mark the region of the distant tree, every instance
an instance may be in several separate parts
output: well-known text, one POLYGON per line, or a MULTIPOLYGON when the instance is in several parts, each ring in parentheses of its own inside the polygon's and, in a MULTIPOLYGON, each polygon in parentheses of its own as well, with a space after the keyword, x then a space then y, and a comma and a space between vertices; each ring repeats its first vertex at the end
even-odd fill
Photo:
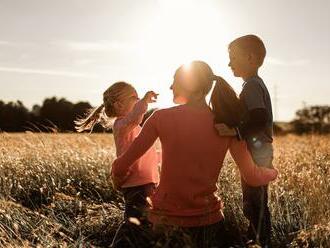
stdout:
POLYGON ((25 107, 21 101, 14 102, 10 102, 6 104, 4 102, 0 101, 0 128, 2 131, 13 132, 19 132, 24 131, 24 127, 26 124, 30 119, 29 112, 27 108, 25 107))
POLYGON ((41 106, 37 105, 33 106, 31 112, 26 108, 21 101, 5 103, 0 100, 0 131, 13 132, 20 132, 28 130, 45 132, 62 131, 75 131, 74 126, 74 121, 76 118, 84 116, 88 109, 93 107, 87 102, 72 103, 64 98, 59 98, 53 97, 51 98, 46 98, 41 106))
POLYGON ((273 129, 274 135, 278 135, 276 136, 281 135, 284 133, 283 129, 278 123, 274 122, 273 127, 273 129))
POLYGON ((65 99, 65 98, 58 99, 55 97, 51 97, 53 98, 48 98, 44 100, 43 104, 40 109, 40 117, 43 121, 43 124, 55 128, 59 131, 64 131, 73 130, 74 126, 73 125, 73 121, 74 119, 72 111, 73 109, 73 104, 65 99))
POLYGON ((87 113, 85 112, 93 107, 87 102, 79 102, 73 105, 73 107, 72 111, 73 111, 74 118, 81 117, 82 117, 87 113))
POLYGON ((292 121, 292 123, 294 130, 297 134, 311 133, 315 133, 322 134, 330 133, 330 106, 322 106, 316 105, 318 106, 309 106, 299 110, 296 113, 296 117, 294 121, 292 121))
POLYGON ((36 112, 39 112, 39 116, 44 126, 50 126, 57 129, 59 131, 74 131, 74 120, 80 117, 84 116, 84 115, 88 109, 93 107, 87 102, 79 102, 75 104, 68 101, 64 98, 58 99, 55 97, 45 99, 40 109, 36 108, 36 112))
POLYGON ((31 113, 32 114, 35 116, 40 116, 40 112, 41 106, 36 104, 37 105, 33 105, 31 113))

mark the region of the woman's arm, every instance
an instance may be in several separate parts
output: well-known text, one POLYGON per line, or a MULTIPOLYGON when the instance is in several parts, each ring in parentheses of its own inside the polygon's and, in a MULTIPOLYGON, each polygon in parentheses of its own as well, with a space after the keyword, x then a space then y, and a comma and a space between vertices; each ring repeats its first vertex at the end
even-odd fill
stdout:
POLYGON ((144 154, 154 143, 158 136, 157 124, 158 120, 158 115, 157 111, 151 115, 145 123, 140 133, 125 153, 124 153, 113 161, 111 169, 111 174, 112 180, 116 188, 120 187, 125 181, 129 173, 129 170, 132 164, 144 154))
POLYGON ((230 152, 232 156, 239 168, 241 174, 246 183, 252 186, 259 186, 268 184, 271 181, 276 179, 278 173, 277 170, 261 167, 256 166, 252 159, 251 155, 247 148, 246 141, 239 141, 233 138, 230 145, 230 152))

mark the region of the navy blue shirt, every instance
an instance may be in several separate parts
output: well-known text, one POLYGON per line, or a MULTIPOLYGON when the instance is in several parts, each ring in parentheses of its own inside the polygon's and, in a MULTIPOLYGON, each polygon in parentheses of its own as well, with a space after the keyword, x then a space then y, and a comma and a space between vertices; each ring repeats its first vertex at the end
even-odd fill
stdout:
POLYGON ((243 107, 243 114, 242 123, 252 121, 250 116, 251 112, 257 109, 262 111, 264 114, 264 125, 263 125, 252 132, 247 131, 243 137, 246 141, 249 149, 255 162, 260 165, 271 166, 270 164, 273 158, 273 149, 272 145, 273 139, 273 119, 271 99, 268 91, 262 79, 258 75, 250 78, 243 84, 243 88, 240 94, 240 100, 243 107))

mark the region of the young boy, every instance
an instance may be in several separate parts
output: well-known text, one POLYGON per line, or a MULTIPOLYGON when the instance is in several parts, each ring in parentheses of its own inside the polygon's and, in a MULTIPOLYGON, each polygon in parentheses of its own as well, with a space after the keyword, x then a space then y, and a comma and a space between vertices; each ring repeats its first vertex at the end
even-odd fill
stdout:
MULTIPOLYGON (((232 68, 233 74, 237 77, 241 77, 244 81, 242 92, 239 95, 243 110, 241 122, 238 127, 234 129, 229 128, 223 124, 215 124, 220 135, 236 135, 241 139, 246 141, 254 161, 258 166, 272 167, 273 154, 272 137, 273 121, 271 101, 267 88, 262 80, 258 75, 258 69, 262 66, 266 53, 265 47, 261 39, 254 35, 247 35, 236 39, 229 44, 229 54, 230 62, 228 66, 232 68)), ((271 234, 271 219, 268 204, 268 186, 256 187, 251 187, 241 179, 243 195, 243 208, 244 214, 249 220, 248 238, 260 244, 264 247, 269 247, 271 234)))

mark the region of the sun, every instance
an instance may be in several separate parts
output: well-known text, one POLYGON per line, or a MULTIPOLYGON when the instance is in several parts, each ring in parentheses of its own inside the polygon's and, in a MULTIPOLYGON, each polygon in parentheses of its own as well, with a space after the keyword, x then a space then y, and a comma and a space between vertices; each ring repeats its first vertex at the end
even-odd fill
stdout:
MULTIPOLYGON (((160 101, 166 102, 161 95, 167 94, 163 97, 171 100, 171 92, 167 89, 172 80, 174 72, 180 65, 189 63, 194 60, 202 60, 210 63, 211 67, 218 64, 223 60, 223 64, 227 64, 227 55, 223 56, 218 53, 220 46, 226 52, 226 45, 228 38, 228 31, 221 11, 214 2, 210 0, 202 1, 190 1, 184 0, 180 1, 168 0, 157 0, 158 5, 152 17, 149 21, 150 24, 143 34, 142 38, 139 42, 139 51, 140 61, 139 66, 151 76, 162 83, 158 85, 161 92, 165 92, 159 96, 160 101)), ((167 102, 166 107, 172 103, 167 102)))

